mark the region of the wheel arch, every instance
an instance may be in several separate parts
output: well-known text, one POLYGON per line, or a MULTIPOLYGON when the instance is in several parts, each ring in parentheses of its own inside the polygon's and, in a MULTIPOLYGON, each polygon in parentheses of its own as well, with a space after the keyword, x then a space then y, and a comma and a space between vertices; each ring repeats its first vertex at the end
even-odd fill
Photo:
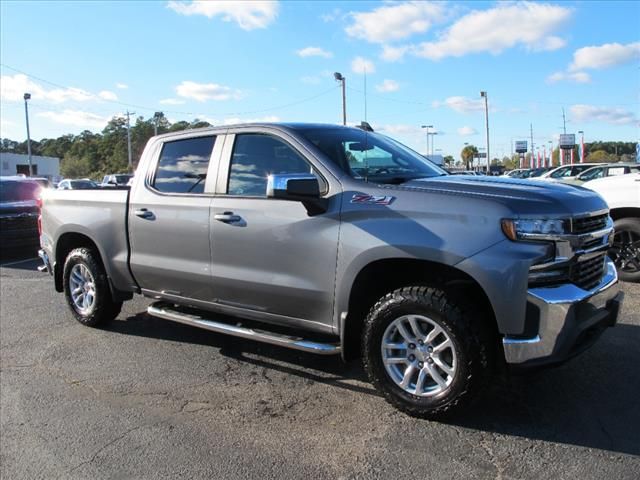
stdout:
POLYGON ((640 218, 640 207, 622 207, 618 208, 611 208, 610 213, 611 218, 615 221, 624 218, 640 218))
POLYGON ((480 284, 468 274, 452 266, 428 260, 401 258, 387 258, 373 261, 364 266, 356 275, 350 289, 347 315, 341 321, 341 337, 343 348, 343 359, 348 360, 359 356, 360 338, 364 319, 372 306, 385 294, 398 288, 413 285, 426 285, 446 290, 450 295, 459 296, 464 295, 466 299, 473 299, 485 313, 488 331, 496 342, 496 347, 499 347, 497 326, 494 309, 486 293, 480 284))
POLYGON ((67 257, 71 251, 77 248, 87 248, 95 252, 97 256, 97 260, 105 270, 113 300, 122 301, 132 299, 132 293, 120 291, 114 287, 110 277, 109 270, 103 259, 103 254, 95 241, 89 236, 81 232, 70 231, 60 235, 55 245, 53 271, 55 289, 59 292, 63 292, 63 280, 64 264, 67 257))

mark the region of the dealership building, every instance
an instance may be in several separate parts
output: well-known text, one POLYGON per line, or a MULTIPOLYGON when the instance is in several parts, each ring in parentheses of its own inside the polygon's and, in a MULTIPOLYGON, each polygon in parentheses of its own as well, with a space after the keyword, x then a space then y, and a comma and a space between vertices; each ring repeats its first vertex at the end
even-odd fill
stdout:
MULTIPOLYGON (((0 176, 29 175, 29 159, 28 155, 5 152, 0 152, 0 176)), ((31 155, 32 160, 33 176, 45 177, 52 181, 60 177, 60 159, 56 157, 40 156, 31 155)))

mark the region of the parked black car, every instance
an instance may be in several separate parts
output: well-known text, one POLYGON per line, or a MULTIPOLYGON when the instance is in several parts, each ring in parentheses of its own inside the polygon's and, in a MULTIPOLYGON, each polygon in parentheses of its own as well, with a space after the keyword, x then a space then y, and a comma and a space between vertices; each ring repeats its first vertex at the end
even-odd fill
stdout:
POLYGON ((37 201, 42 187, 38 182, 26 179, 0 179, 0 244, 3 251, 19 247, 23 248, 35 247, 39 246, 38 218, 39 210, 37 201))

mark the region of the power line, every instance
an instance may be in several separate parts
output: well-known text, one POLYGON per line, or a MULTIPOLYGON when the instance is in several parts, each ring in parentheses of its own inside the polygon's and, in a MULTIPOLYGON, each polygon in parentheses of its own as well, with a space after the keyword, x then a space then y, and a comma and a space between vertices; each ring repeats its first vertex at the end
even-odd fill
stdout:
MULTIPOLYGON (((222 116, 238 116, 269 112, 283 109, 310 101, 314 100, 335 90, 337 86, 332 87, 312 96, 290 102, 282 105, 278 105, 270 107, 248 111, 236 112, 221 112, 216 114, 222 116)), ((0 66, 7 68, 15 72, 20 73, 28 77, 58 88, 67 89, 71 88, 31 74, 0 62, 0 66)), ((123 106, 128 107, 157 112, 157 107, 150 107, 113 100, 100 98, 99 96, 87 91, 91 95, 105 102, 116 104, 123 106)), ((165 113, 181 115, 196 116, 194 117, 205 115, 202 113, 198 113, 181 111, 165 110, 165 113)))

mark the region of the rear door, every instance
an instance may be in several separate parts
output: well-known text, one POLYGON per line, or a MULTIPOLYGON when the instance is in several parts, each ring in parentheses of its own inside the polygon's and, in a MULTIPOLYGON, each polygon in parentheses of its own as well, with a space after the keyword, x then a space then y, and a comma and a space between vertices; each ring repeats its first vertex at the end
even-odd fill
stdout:
POLYGON ((131 243, 131 269, 139 285, 147 292, 161 292, 165 297, 176 296, 212 301, 209 213, 217 169, 224 136, 200 133, 163 143, 151 164, 145 177, 136 183, 130 203, 129 217, 129 227, 131 243))
POLYGON ((320 323, 322 327, 330 328, 332 318, 339 224, 339 185, 336 180, 320 173, 322 167, 290 137, 283 133, 243 130, 227 137, 211 214, 212 282, 219 304, 266 314, 320 323), (311 216, 300 202, 266 198, 267 176, 273 173, 314 173, 319 178, 329 200, 329 210, 323 214, 311 216), (230 216, 237 218, 234 222, 226 221, 230 216))

